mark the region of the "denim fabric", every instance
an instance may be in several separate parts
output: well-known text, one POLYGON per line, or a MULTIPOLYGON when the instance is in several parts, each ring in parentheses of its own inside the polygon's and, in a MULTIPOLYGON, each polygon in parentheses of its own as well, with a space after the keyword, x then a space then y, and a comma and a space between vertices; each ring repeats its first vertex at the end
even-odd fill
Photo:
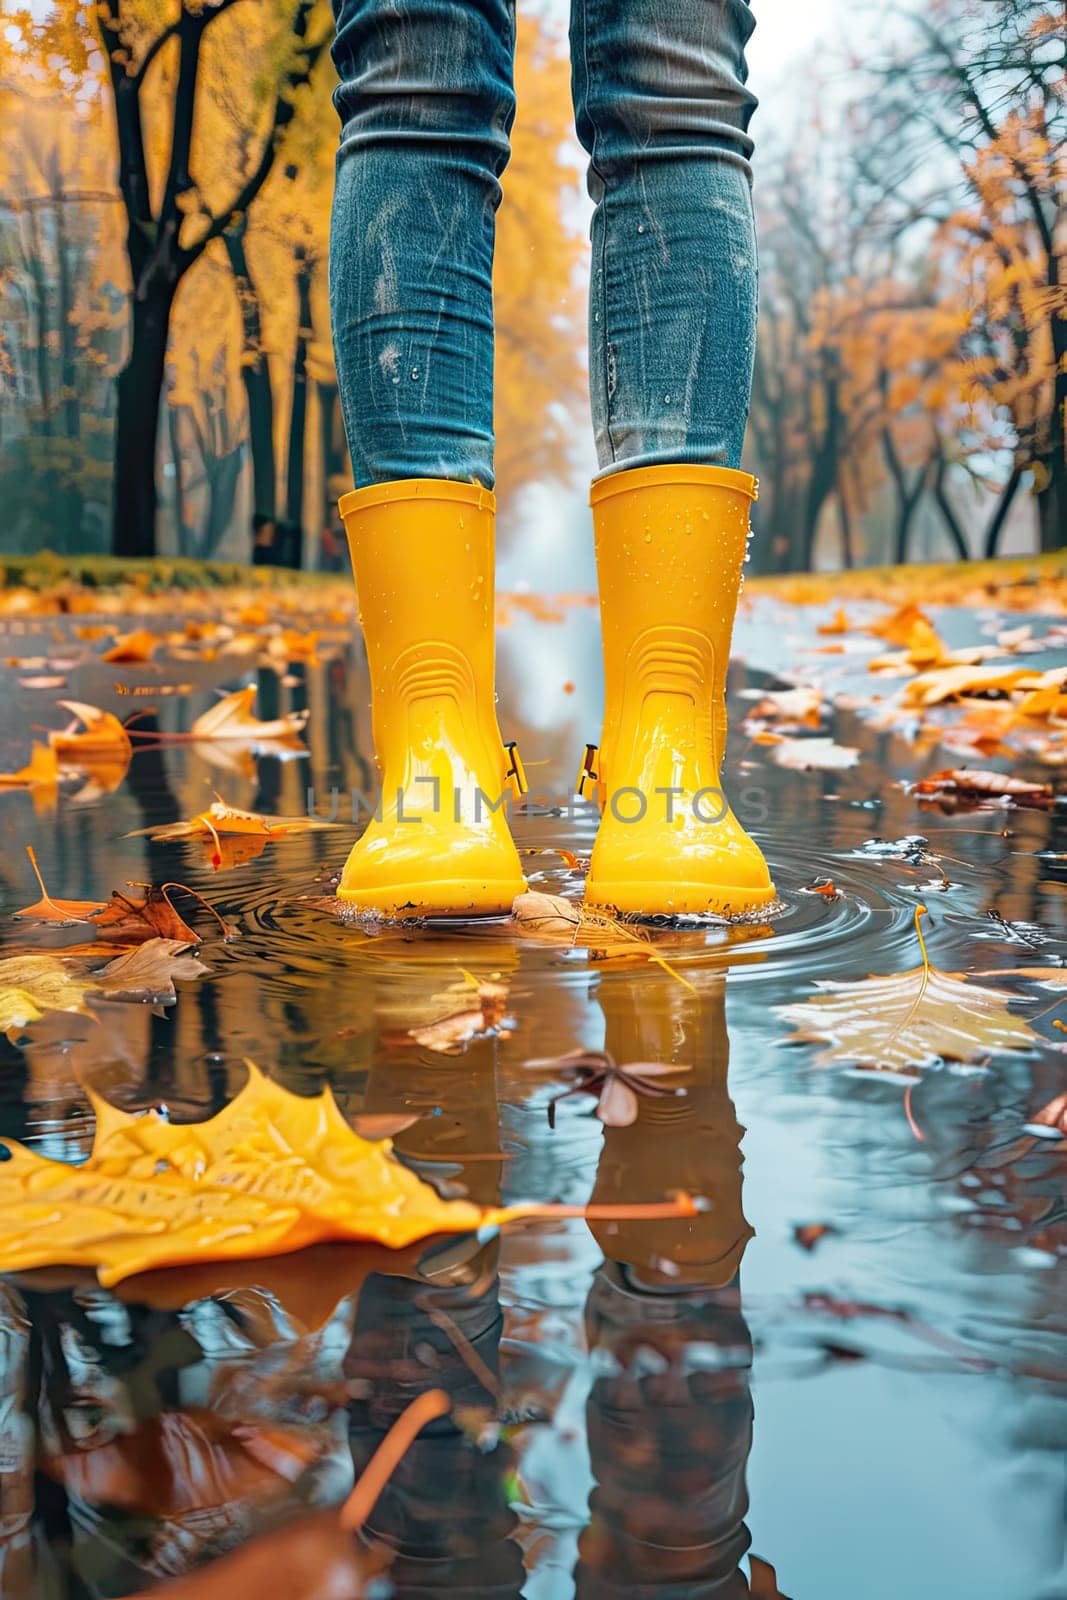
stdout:
MULTIPOLYGON (((491 276, 495 223, 515 106, 512 78, 514 0, 333 0, 338 25, 333 54, 341 81, 334 97, 342 123, 331 236, 330 293, 339 386, 357 486, 418 475, 493 484, 493 328, 491 276)), ((589 384, 600 473, 673 461, 739 466, 750 393, 755 334, 757 273, 747 127, 756 99, 745 87, 744 49, 754 23, 744 0, 572 0, 571 39, 576 127, 589 158, 588 184, 593 201, 589 384)))

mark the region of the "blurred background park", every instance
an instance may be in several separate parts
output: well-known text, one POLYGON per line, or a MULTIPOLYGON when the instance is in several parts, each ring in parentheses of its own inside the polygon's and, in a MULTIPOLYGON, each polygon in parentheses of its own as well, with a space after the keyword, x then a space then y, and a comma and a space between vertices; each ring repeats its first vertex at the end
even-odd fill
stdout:
MULTIPOLYGON (((351 484, 331 353, 326 287, 329 212, 336 141, 329 0, 0 0, 0 165, 0 554, 40 551, 249 561, 256 527, 273 527, 281 559, 313 569, 345 562, 334 501, 351 484)), ((1067 253, 1063 6, 1043 0, 757 0, 750 77, 758 96, 756 202, 761 244, 761 327, 747 463, 762 479, 753 566, 765 573, 1032 552, 1060 547, 1065 525, 1064 407, 1067 396, 1067 253)), ((497 242, 497 462, 503 581, 560 590, 592 583, 585 490, 593 464, 585 379, 588 206, 570 102, 565 0, 519 0, 518 113, 497 242)))

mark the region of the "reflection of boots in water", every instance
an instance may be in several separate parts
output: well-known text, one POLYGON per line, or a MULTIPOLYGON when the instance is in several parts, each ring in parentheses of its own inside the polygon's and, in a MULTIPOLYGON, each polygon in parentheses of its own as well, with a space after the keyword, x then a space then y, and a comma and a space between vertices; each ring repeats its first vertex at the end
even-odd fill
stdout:
POLYGON ((592 1200, 600 1205, 659 1199, 672 1190, 686 1190, 709 1201, 709 1209, 691 1219, 597 1223, 592 1229, 607 1258, 625 1264, 644 1281, 670 1284, 676 1281, 722 1286, 733 1280, 751 1231, 741 1208, 741 1132, 727 1086, 729 1047, 725 1015, 725 983, 719 976, 704 977, 698 996, 667 974, 620 974, 603 978, 597 996, 605 1017, 605 1049, 619 1066, 646 1061, 676 1063, 689 1069, 676 1077, 655 1079, 657 1086, 685 1091, 674 1096, 638 1097, 638 1119, 628 1127, 607 1127, 592 1200))
POLYGON ((507 1482, 513 1468, 512 1451, 502 1443, 485 1450, 477 1435, 495 1419, 498 1406, 499 1347, 502 1325, 494 1241, 461 1266, 438 1276, 417 1279, 378 1275, 368 1278, 358 1302, 355 1332, 345 1369, 356 1392, 350 1408, 350 1435, 357 1479, 398 1414, 423 1391, 441 1388, 452 1401, 452 1412, 425 1427, 407 1451, 368 1518, 367 1533, 397 1550, 389 1575, 396 1600, 430 1596, 461 1600, 519 1600, 524 1576, 521 1552, 512 1535, 516 1520, 508 1505, 507 1482))
POLYGON ((505 1011, 508 980, 518 963, 514 944, 498 939, 446 937, 439 934, 400 949, 388 940, 375 960, 373 940, 360 952, 368 965, 373 964, 375 1037, 361 1110, 373 1114, 415 1115, 420 1119, 393 1140, 398 1154, 425 1178, 450 1193, 460 1192, 481 1205, 499 1202, 501 1172, 499 1119, 496 1088, 497 1038, 480 1036, 479 997, 464 975, 476 978, 487 990, 500 991, 500 1011, 505 1011), (432 1048, 430 1038, 443 1048, 432 1048))
POLYGON ((752 1343, 736 1296, 738 1271, 750 1230, 741 1207, 740 1129, 727 1088, 728 1045, 722 980, 711 979, 698 998, 666 976, 639 980, 604 979, 598 994, 606 1019, 605 1047, 617 1061, 675 1061, 691 1068, 677 1080, 685 1097, 639 1100, 638 1119, 630 1128, 606 1128, 594 1199, 601 1203, 656 1195, 682 1186, 708 1198, 712 1207, 694 1219, 597 1224, 594 1231, 606 1256, 587 1302, 587 1328, 597 1376, 587 1406, 588 1440, 596 1486, 590 1500, 590 1523, 580 1538, 576 1593, 585 1600, 673 1600, 713 1594, 726 1600, 749 1594, 738 1564, 748 1547, 746 1465, 751 1444, 752 1410, 748 1381, 752 1343))

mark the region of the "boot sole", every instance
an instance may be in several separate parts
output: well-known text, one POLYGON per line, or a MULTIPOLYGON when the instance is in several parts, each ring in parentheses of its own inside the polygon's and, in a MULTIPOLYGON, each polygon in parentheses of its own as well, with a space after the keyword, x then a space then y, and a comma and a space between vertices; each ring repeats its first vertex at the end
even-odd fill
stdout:
POLYGON ((620 882, 609 886, 587 885, 584 903, 590 910, 614 910, 628 915, 649 916, 713 915, 732 916, 758 909, 776 901, 779 897, 773 883, 764 889, 742 886, 694 884, 651 885, 646 882, 620 882))
POLYGON ((338 888, 337 899, 358 910, 392 920, 412 920, 429 917, 470 917, 495 916, 510 913, 515 898, 526 890, 525 879, 481 881, 475 884, 462 880, 404 884, 377 891, 338 888))

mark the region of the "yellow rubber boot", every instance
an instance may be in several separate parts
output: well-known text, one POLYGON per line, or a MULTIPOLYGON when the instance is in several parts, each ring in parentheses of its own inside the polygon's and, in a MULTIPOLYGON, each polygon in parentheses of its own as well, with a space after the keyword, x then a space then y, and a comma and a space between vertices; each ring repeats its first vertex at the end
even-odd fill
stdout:
POLYGON ((339 503, 349 542, 367 651, 372 692, 372 730, 382 778, 380 810, 349 855, 337 893, 358 909, 395 918, 503 914, 526 886, 500 798, 524 786, 516 749, 502 744, 494 704, 494 495, 480 486, 435 479, 409 479, 376 485, 345 495, 339 503))
POLYGON ((726 738, 726 675, 756 483, 750 475, 726 468, 682 465, 632 469, 596 481, 592 488, 606 684, 602 747, 588 747, 578 792, 596 794, 603 813, 587 881, 586 904, 633 914, 736 914, 771 902, 776 896, 762 853, 733 816, 719 783, 726 738))

